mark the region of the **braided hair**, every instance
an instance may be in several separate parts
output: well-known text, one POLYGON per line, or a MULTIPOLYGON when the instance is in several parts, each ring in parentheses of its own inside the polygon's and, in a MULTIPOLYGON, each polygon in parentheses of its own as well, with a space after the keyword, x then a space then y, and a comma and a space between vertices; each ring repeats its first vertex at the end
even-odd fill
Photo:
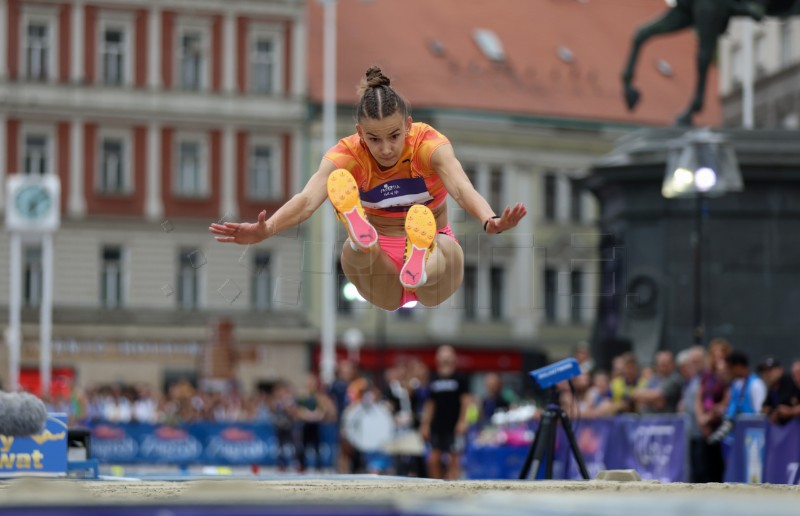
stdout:
POLYGON ((366 71, 359 84, 357 92, 359 96, 359 100, 356 106, 356 121, 358 122, 366 118, 379 120, 399 112, 404 118, 408 116, 408 104, 390 85, 390 79, 384 75, 379 67, 373 66, 366 71))

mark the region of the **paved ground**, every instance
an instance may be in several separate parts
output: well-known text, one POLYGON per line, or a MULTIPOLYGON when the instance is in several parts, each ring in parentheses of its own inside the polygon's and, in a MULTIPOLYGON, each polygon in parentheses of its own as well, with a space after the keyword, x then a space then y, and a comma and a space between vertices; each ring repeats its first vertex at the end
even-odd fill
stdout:
POLYGON ((59 514, 58 510, 77 505, 118 505, 169 506, 192 505, 199 507, 214 505, 273 507, 291 506, 297 509, 309 509, 318 514, 345 514, 363 504, 387 508, 386 514, 465 515, 537 514, 548 515, 576 514, 595 515, 644 514, 648 516, 673 514, 683 516, 701 515, 750 516, 755 514, 788 515, 800 514, 800 486, 719 484, 699 485, 677 483, 635 482, 622 483, 599 481, 578 482, 550 481, 466 481, 450 482, 402 479, 391 477, 317 478, 267 480, 221 479, 179 482, 169 481, 78 481, 43 479, 23 479, 0 482, 0 513, 11 516, 14 507, 49 506, 48 514, 59 514))

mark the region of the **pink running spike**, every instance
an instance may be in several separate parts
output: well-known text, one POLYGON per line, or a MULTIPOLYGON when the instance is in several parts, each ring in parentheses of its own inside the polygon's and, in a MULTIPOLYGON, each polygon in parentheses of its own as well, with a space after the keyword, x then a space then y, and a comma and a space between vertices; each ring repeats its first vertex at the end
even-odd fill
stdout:
POLYGON ((348 223, 350 235, 358 239, 358 246, 364 248, 369 248, 379 239, 376 230, 361 216, 356 206, 350 211, 343 214, 348 223))
POLYGON ((426 280, 425 265, 425 258, 427 249, 411 245, 411 255, 407 259, 400 273, 400 280, 402 285, 408 289, 412 289, 424 284, 426 280))

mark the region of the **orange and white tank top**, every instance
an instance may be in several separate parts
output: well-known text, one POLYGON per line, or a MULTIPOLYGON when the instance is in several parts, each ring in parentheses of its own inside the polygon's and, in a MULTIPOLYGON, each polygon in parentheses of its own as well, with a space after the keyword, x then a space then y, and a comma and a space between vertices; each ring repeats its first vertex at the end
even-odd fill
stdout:
POLYGON ((403 150, 397 163, 389 170, 382 170, 358 135, 354 134, 342 139, 325 154, 324 158, 341 168, 350 171, 359 186, 361 202, 367 214, 388 217, 403 218, 410 207, 415 204, 424 204, 432 209, 441 205, 446 200, 447 192, 438 174, 431 168, 431 158, 435 150, 442 145, 451 143, 446 137, 427 124, 421 123, 413 123, 410 132, 406 137, 403 150))

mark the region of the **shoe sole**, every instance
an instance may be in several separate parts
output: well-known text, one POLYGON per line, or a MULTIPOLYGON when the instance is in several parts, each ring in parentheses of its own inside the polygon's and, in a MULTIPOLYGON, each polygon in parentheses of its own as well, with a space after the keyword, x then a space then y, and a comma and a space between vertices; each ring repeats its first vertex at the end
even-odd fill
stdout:
POLYGON ((408 211, 405 222, 405 229, 408 241, 411 249, 400 272, 400 281, 404 288, 412 290, 424 285, 427 279, 425 270, 426 256, 436 236, 436 221, 430 209, 421 205, 414 205, 408 211))
POLYGON ((378 241, 377 231, 371 225, 362 214, 358 187, 352 175, 346 169, 337 169, 328 176, 327 185, 328 196, 336 210, 341 216, 351 240, 359 249, 367 250, 374 246, 378 241))

